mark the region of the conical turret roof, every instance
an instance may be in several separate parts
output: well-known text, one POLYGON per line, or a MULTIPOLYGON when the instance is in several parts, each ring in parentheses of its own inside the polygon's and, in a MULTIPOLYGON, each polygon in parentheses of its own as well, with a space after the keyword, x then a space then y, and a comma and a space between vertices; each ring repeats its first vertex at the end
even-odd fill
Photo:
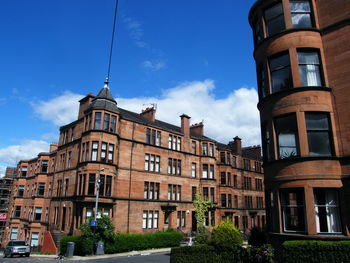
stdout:
POLYGON ((99 109, 106 110, 114 112, 119 113, 119 110, 117 106, 117 103, 113 97, 113 96, 108 86, 108 79, 106 79, 104 87, 100 90, 98 94, 93 100, 90 106, 89 105, 89 109, 93 110, 94 109, 99 109))

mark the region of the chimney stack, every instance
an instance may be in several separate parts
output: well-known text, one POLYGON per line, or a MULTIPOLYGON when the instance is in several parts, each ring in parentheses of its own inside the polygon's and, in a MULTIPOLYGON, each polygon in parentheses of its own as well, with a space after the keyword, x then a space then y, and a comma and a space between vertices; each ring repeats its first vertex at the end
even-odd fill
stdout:
POLYGON ((193 133, 199 136, 203 136, 204 134, 204 126, 203 122, 199 122, 201 123, 197 123, 192 125, 191 124, 190 131, 193 133))
POLYGON ((156 121, 155 120, 155 116, 156 110, 154 107, 149 107, 144 110, 142 110, 142 112, 143 113, 139 114, 148 120, 152 122, 156 121))
POLYGON ((237 136, 233 138, 235 140, 230 142, 229 143, 230 147, 233 151, 235 153, 239 155, 242 155, 242 149, 241 138, 240 138, 237 136))
POLYGON ((181 130, 185 137, 189 137, 190 135, 190 126, 189 122, 191 117, 187 116, 189 115, 183 114, 180 116, 181 120, 181 130))
POLYGON ((56 143, 51 143, 50 146, 50 152, 52 152, 56 150, 57 150, 58 146, 58 145, 57 141, 56 143))
POLYGON ((79 109, 78 118, 79 119, 83 117, 84 117, 84 111, 87 110, 87 109, 91 103, 94 98, 94 97, 91 92, 84 97, 84 98, 79 101, 80 103, 79 109))

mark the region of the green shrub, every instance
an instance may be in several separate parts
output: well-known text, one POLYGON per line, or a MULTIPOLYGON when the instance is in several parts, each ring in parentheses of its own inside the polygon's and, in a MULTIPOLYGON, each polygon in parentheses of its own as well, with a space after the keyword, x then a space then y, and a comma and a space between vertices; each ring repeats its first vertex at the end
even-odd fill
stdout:
POLYGON ((260 247, 266 244, 267 244, 268 240, 268 236, 266 231, 265 230, 258 227, 253 227, 251 230, 250 236, 248 240, 248 244, 251 244, 249 245, 260 247))
POLYGON ((235 248, 236 246, 240 246, 244 243, 243 242, 241 235, 238 229, 234 227, 233 227, 232 223, 231 223, 227 221, 222 221, 221 223, 213 228, 210 240, 210 243, 215 246, 222 249, 227 248, 235 248))
POLYGON ((288 263, 313 263, 346 262, 350 262, 350 241, 287 241, 282 244, 283 249, 282 250, 283 262, 288 263))
POLYGON ((266 247, 258 248, 245 248, 238 246, 231 248, 220 248, 208 245, 196 245, 189 247, 180 247, 172 248, 171 251, 170 263, 234 263, 272 263, 272 250, 266 247))
POLYGON ((242 260, 243 262, 256 263, 273 263, 273 256, 274 256, 272 247, 268 245, 263 245, 265 246, 257 247, 258 246, 253 247, 249 247, 243 250, 242 256, 242 260))
POLYGON ((109 242, 105 244, 105 253, 107 254, 125 252, 135 250, 143 250, 153 248, 158 248, 178 246, 182 239, 182 235, 175 231, 171 230, 166 232, 160 232, 141 234, 115 234, 114 239, 113 237, 113 242, 109 242))
POLYGON ((202 245, 197 245, 189 247, 180 247, 172 248, 171 250, 170 263, 209 263, 219 262, 218 260, 218 256, 214 247, 212 246, 201 244, 202 245))
MULTIPOLYGON (((102 217, 97 219, 97 224, 95 232, 95 238, 96 242, 101 241, 105 243, 113 242, 114 237, 115 233, 114 230, 115 228, 109 216, 103 216, 102 217)), ((86 223, 81 225, 80 228, 82 235, 82 236, 86 237, 93 238, 93 227, 91 226, 91 222, 93 219, 91 216, 87 221, 86 223)))
POLYGON ((69 242, 74 242, 75 244, 74 255, 84 256, 85 255, 92 254, 93 242, 92 238, 85 237, 81 236, 66 236, 61 239, 60 248, 60 252, 61 256, 66 254, 67 244, 69 242))
POLYGON ((195 243, 198 244, 208 244, 210 239, 210 233, 207 228, 203 226, 203 227, 198 228, 196 233, 195 236, 195 243))

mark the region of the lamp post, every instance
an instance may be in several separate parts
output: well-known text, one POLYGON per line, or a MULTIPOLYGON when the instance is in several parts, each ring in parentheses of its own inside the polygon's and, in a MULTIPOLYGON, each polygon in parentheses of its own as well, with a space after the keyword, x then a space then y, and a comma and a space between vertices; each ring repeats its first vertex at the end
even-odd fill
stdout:
POLYGON ((94 227, 93 230, 93 252, 95 255, 95 249, 96 245, 95 243, 95 239, 97 224, 98 205, 99 192, 100 186, 100 174, 103 170, 104 172, 104 168, 102 168, 98 170, 98 175, 96 189, 96 193, 95 208, 94 219, 93 224, 90 224, 94 227))

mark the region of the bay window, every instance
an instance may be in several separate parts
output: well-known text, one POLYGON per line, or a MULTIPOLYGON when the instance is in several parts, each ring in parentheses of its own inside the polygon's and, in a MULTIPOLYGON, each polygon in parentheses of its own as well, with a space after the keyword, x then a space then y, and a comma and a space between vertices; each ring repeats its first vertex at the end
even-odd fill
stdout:
POLYGON ((108 131, 109 131, 110 114, 105 113, 104 115, 103 130, 108 131))
POLYGON ((311 11, 310 2, 308 1, 303 1, 297 0, 299 1, 290 1, 290 8, 291 12, 292 24, 294 28, 301 28, 312 27, 313 25, 311 15, 311 11))
POLYGON ((277 144, 279 156, 280 159, 293 157, 298 155, 297 138, 297 128, 296 117, 293 113, 292 115, 282 116, 284 117, 279 117, 275 119, 275 127, 277 139, 277 144))
POLYGON ((309 154, 313 156, 328 156, 332 154, 331 148, 330 135, 329 121, 328 114, 324 113, 305 113, 306 124, 307 134, 309 149, 309 154))
POLYGON ((109 144, 108 149, 108 160, 109 162, 113 162, 114 149, 114 145, 113 144, 109 144))
POLYGON ((281 195, 282 216, 283 218, 283 228, 286 232, 290 231, 295 232, 305 231, 305 221, 304 200, 304 196, 303 189, 283 189, 280 191, 281 195))
POLYGON ((101 144, 101 161, 104 161, 102 162, 106 161, 106 155, 107 147, 107 143, 103 142, 101 144))
POLYGON ((95 115, 94 125, 94 129, 100 129, 101 119, 101 112, 96 112, 95 115))
POLYGON ((340 233, 342 232, 341 228, 341 224, 339 212, 339 208, 338 193, 336 189, 326 189, 321 188, 317 189, 314 189, 315 205, 316 225, 317 233, 340 233))
POLYGON ((116 116, 114 116, 112 115, 111 119, 110 128, 110 132, 113 132, 113 134, 116 130, 116 116))
POLYGON ((270 36, 278 33, 284 30, 285 28, 283 9, 282 3, 279 3, 265 10, 264 15, 266 28, 266 32, 267 36, 270 36))
POLYGON ((282 53, 282 54, 272 57, 269 60, 270 73, 272 93, 292 88, 292 77, 290 65, 290 58, 288 53, 282 53))
POLYGON ((322 80, 320 70, 320 62, 319 55, 317 51, 298 51, 298 58, 299 70, 301 82, 301 86, 322 86, 322 80))
POLYGON ((99 143, 95 141, 93 142, 92 143, 92 155, 91 160, 93 161, 97 161, 98 151, 98 145, 99 143))

